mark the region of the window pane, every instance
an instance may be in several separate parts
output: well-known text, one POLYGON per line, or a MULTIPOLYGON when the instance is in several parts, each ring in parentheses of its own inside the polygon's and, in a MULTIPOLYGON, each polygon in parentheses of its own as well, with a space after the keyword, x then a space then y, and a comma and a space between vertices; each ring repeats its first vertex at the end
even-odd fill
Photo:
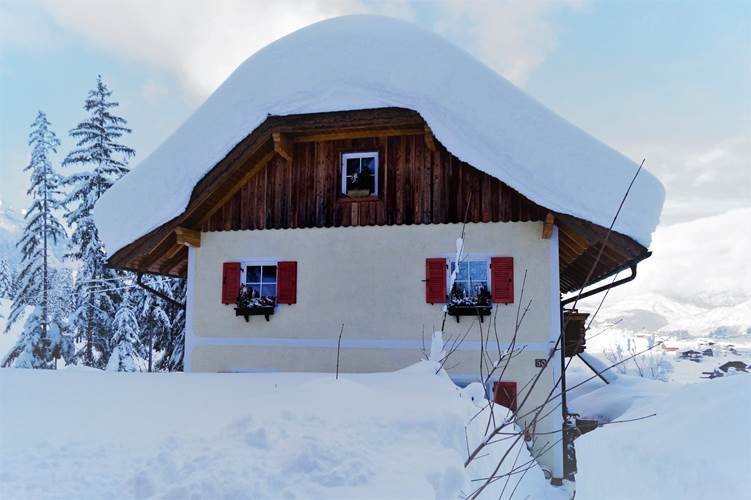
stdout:
POLYGON ((263 280, 263 284, 272 283, 276 283, 276 266, 263 266, 263 272, 262 270, 263 280))
POLYGON ((472 297, 476 297, 479 293, 482 288, 487 286, 485 282, 481 282, 473 281, 472 280, 470 289, 471 291, 471 295, 472 297))
POLYGON ((461 261, 458 267, 457 280, 463 280, 465 281, 469 279, 468 266, 468 262, 466 261, 461 261))
POLYGON ((271 285, 267 284, 263 284, 265 285, 262 285, 262 295, 265 297, 275 297, 276 295, 276 285, 271 284, 271 285))
POLYGON ((371 157, 366 157, 361 159, 361 173, 364 175, 368 175, 373 176, 375 173, 375 158, 371 157))
POLYGON ((485 281, 487 278, 487 261, 469 261, 470 274, 470 278, 474 281, 485 281))
POLYGON ((246 266, 246 283, 259 283, 261 280, 261 266, 246 266))
POLYGON ((249 285, 253 292, 252 294, 252 298, 259 297, 261 293, 261 285, 259 284, 251 284, 253 285, 249 285))
POLYGON ((360 158, 348 158, 346 161, 346 174, 348 178, 359 173, 360 167, 360 158))
POLYGON ((460 296, 465 297, 469 295, 468 284, 469 283, 463 282, 458 282, 458 280, 455 284, 460 296))

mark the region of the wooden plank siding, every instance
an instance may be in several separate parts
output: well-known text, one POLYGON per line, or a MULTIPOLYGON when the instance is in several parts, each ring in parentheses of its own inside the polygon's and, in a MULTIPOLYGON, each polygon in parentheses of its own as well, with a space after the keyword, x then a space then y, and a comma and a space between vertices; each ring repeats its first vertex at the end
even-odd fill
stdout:
POLYGON ((264 169, 245 183, 239 191, 201 225, 201 231, 283 229, 294 228, 449 223, 463 222, 466 214, 468 222, 544 221, 547 211, 498 180, 459 160, 440 146, 431 152, 424 140, 424 136, 409 135, 295 143, 292 162, 276 154, 264 169), (341 177, 341 154, 355 151, 379 151, 379 194, 377 198, 350 199, 340 195, 341 177))

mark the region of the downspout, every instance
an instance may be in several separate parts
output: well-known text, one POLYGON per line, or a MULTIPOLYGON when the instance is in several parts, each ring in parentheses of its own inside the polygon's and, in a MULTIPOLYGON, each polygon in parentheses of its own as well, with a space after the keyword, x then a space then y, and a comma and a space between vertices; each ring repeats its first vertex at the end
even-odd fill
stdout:
POLYGON ((143 273, 139 272, 137 276, 136 284, 140 287, 149 292, 155 295, 163 300, 184 310, 186 309, 186 305, 183 303, 177 301, 165 294, 149 286, 142 282, 143 273))
MULTIPOLYGON (((561 382, 561 403, 564 416, 563 429, 564 477, 572 482, 577 471, 576 458, 573 442, 577 434, 576 423, 570 420, 568 410, 566 389, 566 366, 564 353, 565 347, 565 332, 564 307, 581 299, 606 291, 634 280, 637 274, 637 266, 639 262, 649 257, 651 252, 646 253, 615 270, 612 275, 628 268, 632 271, 630 276, 585 292, 583 290, 589 283, 581 287, 582 291, 569 299, 561 300, 560 305, 560 313, 561 329, 560 346, 561 354, 560 358, 561 382)), ((597 280, 601 281, 609 276, 605 276, 597 280)), ((605 382, 610 383, 601 376, 605 382)))

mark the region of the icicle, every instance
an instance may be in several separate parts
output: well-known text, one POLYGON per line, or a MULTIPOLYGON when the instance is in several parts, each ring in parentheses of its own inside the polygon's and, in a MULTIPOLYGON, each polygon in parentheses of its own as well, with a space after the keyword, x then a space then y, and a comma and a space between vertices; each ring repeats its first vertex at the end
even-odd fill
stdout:
POLYGON ((456 250, 453 269, 451 274, 449 286, 449 290, 453 290, 454 285, 456 280, 459 266, 459 264, 465 257, 463 250, 464 248, 464 242, 463 238, 459 237, 456 241, 456 250))
POLYGON ((441 331, 436 331, 433 335, 431 344, 431 348, 430 352, 429 361, 436 362, 440 363, 445 356, 444 345, 441 331))

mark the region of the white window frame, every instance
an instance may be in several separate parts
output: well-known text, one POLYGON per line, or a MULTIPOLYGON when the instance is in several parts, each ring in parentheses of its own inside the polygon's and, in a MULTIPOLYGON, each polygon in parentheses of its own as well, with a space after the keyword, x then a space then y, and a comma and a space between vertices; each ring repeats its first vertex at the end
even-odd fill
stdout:
POLYGON ((277 270, 275 280, 275 289, 278 293, 278 263, 280 259, 274 259, 268 258, 264 259, 246 259, 240 260, 241 268, 241 286, 248 286, 246 268, 249 266, 276 266, 277 270))
MULTIPOLYGON (((379 151, 366 151, 364 152, 356 152, 342 153, 340 165, 341 169, 341 195, 348 196, 347 189, 347 176, 346 163, 348 159, 357 158, 357 159, 368 158, 373 158, 375 163, 374 180, 374 192, 369 196, 374 197, 379 196, 379 151)), ((357 199, 356 197, 352 199, 357 199)))
MULTIPOLYGON (((492 285, 491 260, 492 254, 472 253, 474 254, 465 254, 464 258, 461 262, 474 261, 486 261, 488 292, 492 293, 492 285)), ((452 271, 451 270, 451 265, 455 260, 455 255, 446 256, 447 261, 446 286, 446 295, 449 296, 451 292, 450 288, 452 271)))

